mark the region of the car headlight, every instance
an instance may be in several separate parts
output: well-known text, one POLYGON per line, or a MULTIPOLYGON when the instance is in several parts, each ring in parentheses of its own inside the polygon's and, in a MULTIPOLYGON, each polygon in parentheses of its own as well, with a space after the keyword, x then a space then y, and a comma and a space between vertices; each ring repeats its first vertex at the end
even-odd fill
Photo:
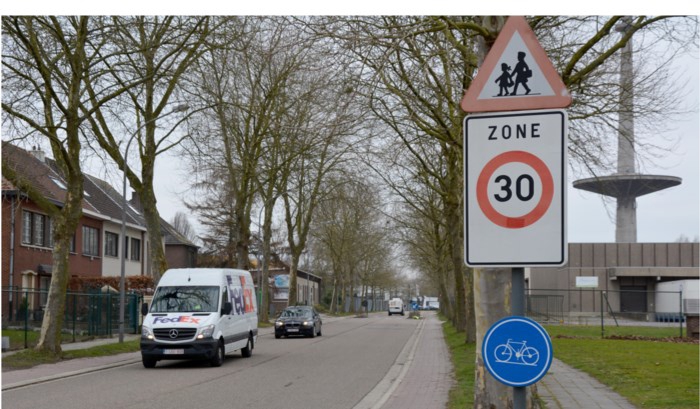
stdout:
POLYGON ((275 324, 276 327, 279 327, 284 326, 284 322, 280 321, 276 321, 275 324))
POLYGON ((302 324, 307 327, 313 326, 313 321, 304 321, 302 324))
POLYGON ((216 326, 212 324, 204 327, 200 330, 198 336, 197 334, 197 339, 211 338, 213 334, 215 327, 216 326))
POLYGON ((150 340, 153 340, 154 338, 152 331, 149 327, 145 326, 142 326, 142 332, 141 336, 142 338, 146 338, 150 340))

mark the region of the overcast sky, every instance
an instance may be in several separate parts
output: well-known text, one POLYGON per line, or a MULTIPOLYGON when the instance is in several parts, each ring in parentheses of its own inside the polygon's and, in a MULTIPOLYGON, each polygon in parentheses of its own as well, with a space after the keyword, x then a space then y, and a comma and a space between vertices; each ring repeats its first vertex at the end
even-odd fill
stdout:
MULTIPOLYGON (((694 56, 688 56, 674 63, 687 72, 689 81, 686 105, 694 107, 694 112, 672 126, 673 130, 666 136, 679 141, 674 154, 660 161, 654 166, 644 169, 644 174, 668 175, 682 178, 682 185, 637 198, 638 242, 673 242, 684 236, 696 242, 700 236, 700 146, 698 142, 700 133, 698 109, 700 73, 697 51, 694 56)), ((571 188, 573 180, 568 180, 568 242, 613 242, 615 238, 615 201, 605 201, 599 195, 571 188)), ((187 170, 180 167, 183 161, 164 157, 156 161, 156 193, 161 217, 169 221, 179 211, 189 213, 182 204, 182 193, 187 177, 187 170)), ((319 9, 316 2, 255 2, 255 9, 248 10, 239 2, 229 2, 237 8, 229 11, 220 2, 204 3, 197 3, 197 11, 187 10, 191 3, 180 3, 176 1, 171 4, 186 4, 180 8, 168 9, 172 13, 255 14, 307 14, 319 9)), ((363 14, 405 13, 410 11, 414 14, 429 12, 425 9, 430 2, 404 2, 409 8, 403 7, 397 10, 396 2, 371 2, 369 7, 361 1, 348 9, 321 9, 321 14, 334 14, 357 13, 358 7, 369 10, 363 14)), ((516 2, 514 7, 506 2, 501 4, 500 8, 508 7, 506 12, 473 10, 474 5, 469 4, 469 14, 516 14, 526 11, 516 9, 527 4, 529 14, 600 14, 590 10, 589 1, 586 6, 589 10, 558 10, 540 2, 516 2), (532 10, 531 4, 539 6, 532 10)), ((630 6, 613 5, 601 2, 605 14, 619 13, 626 14, 646 13, 651 14, 700 14, 698 5, 689 6, 698 10, 690 13, 686 10, 638 10, 651 7, 651 3, 644 5, 634 5, 635 10, 629 10, 630 6)), ((118 10, 94 10, 95 13, 106 14, 139 10, 139 14, 163 14, 162 4, 157 1, 148 2, 148 7, 144 10, 144 2, 119 2, 118 10)), ((40 2, 41 14, 70 14, 72 2, 40 2)), ((459 2, 450 2, 451 6, 431 13, 461 14, 465 12, 459 2)), ((2 6, 2 14, 27 14, 26 6, 19 10, 13 10, 20 2, 2 6)), ((81 2, 76 11, 85 12, 85 4, 81 2)), ((91 171, 97 177, 105 177, 100 171, 91 171)), ((195 218, 190 216, 191 223, 197 227, 195 218)), ((347 3, 336 7, 350 7, 347 3)))

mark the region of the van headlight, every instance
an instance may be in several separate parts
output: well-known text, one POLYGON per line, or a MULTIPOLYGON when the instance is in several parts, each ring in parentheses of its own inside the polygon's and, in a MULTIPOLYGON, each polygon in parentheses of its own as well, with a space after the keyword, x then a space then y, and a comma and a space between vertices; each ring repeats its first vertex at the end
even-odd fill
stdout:
POLYGON ((215 325, 212 324, 204 327, 200 330, 198 336, 197 334, 197 339, 211 338, 213 335, 215 329, 215 325))
POLYGON ((141 337, 144 338, 151 340, 155 339, 154 338, 152 330, 151 331, 150 327, 144 326, 142 326, 142 332, 141 337))

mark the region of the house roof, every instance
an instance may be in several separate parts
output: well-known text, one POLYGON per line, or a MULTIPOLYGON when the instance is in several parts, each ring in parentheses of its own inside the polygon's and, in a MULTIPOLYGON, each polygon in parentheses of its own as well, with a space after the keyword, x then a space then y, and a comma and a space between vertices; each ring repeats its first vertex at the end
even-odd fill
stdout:
MULTIPOLYGON (((84 189, 89 196, 87 200, 92 204, 103 214, 116 221, 121 221, 122 217, 122 205, 123 197, 107 182, 91 175, 86 175, 84 189)), ((135 209, 127 202, 125 217, 126 223, 142 227, 145 229, 146 224, 144 218, 140 212, 135 209)))
MULTIPOLYGON (((30 152, 7 142, 2 141, 2 160, 16 169, 16 173, 48 199, 61 207, 65 196, 65 190, 59 184, 65 185, 65 181, 57 164, 53 159, 47 158, 41 160, 30 152)), ((84 189, 83 209, 103 218, 118 222, 122 221, 122 204, 123 196, 107 182, 94 176, 85 174, 84 189)), ((161 230, 163 234, 165 245, 181 245, 199 248, 180 233, 171 225, 161 218, 161 230)), ((127 202, 125 223, 146 230, 146 224, 142 209, 132 201, 127 202)), ((2 181, 2 195, 15 194, 21 190, 3 176, 2 181)))
POLYGON ((199 246, 197 246, 188 239, 183 235, 177 231, 174 227, 167 222, 161 218, 161 230, 163 235, 164 241, 166 245, 181 245, 199 248, 199 246))
MULTIPOLYGON (((65 188, 60 186, 66 184, 64 179, 58 172, 54 162, 53 167, 47 160, 41 160, 31 153, 8 142, 2 141, 2 160, 6 166, 11 166, 24 182, 33 187, 47 199, 60 207, 64 204, 66 192, 65 188)), ((95 207, 84 199, 82 207, 84 211, 88 211, 94 214, 100 213, 95 207)), ((16 186, 8 182, 7 187, 13 186, 14 190, 18 190, 16 186)), ((6 189, 5 179, 3 178, 2 190, 6 189)))

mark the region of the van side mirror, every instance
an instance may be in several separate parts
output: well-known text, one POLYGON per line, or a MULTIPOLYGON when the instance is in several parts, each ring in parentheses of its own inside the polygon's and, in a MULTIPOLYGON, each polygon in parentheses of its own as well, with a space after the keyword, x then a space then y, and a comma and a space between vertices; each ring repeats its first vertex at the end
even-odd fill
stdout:
POLYGON ((149 307, 148 303, 142 303, 141 308, 141 314, 145 316, 146 315, 148 314, 149 307))
POLYGON ((232 303, 230 302, 225 302, 223 305, 222 312, 221 310, 222 315, 228 315, 232 312, 233 308, 232 303))

